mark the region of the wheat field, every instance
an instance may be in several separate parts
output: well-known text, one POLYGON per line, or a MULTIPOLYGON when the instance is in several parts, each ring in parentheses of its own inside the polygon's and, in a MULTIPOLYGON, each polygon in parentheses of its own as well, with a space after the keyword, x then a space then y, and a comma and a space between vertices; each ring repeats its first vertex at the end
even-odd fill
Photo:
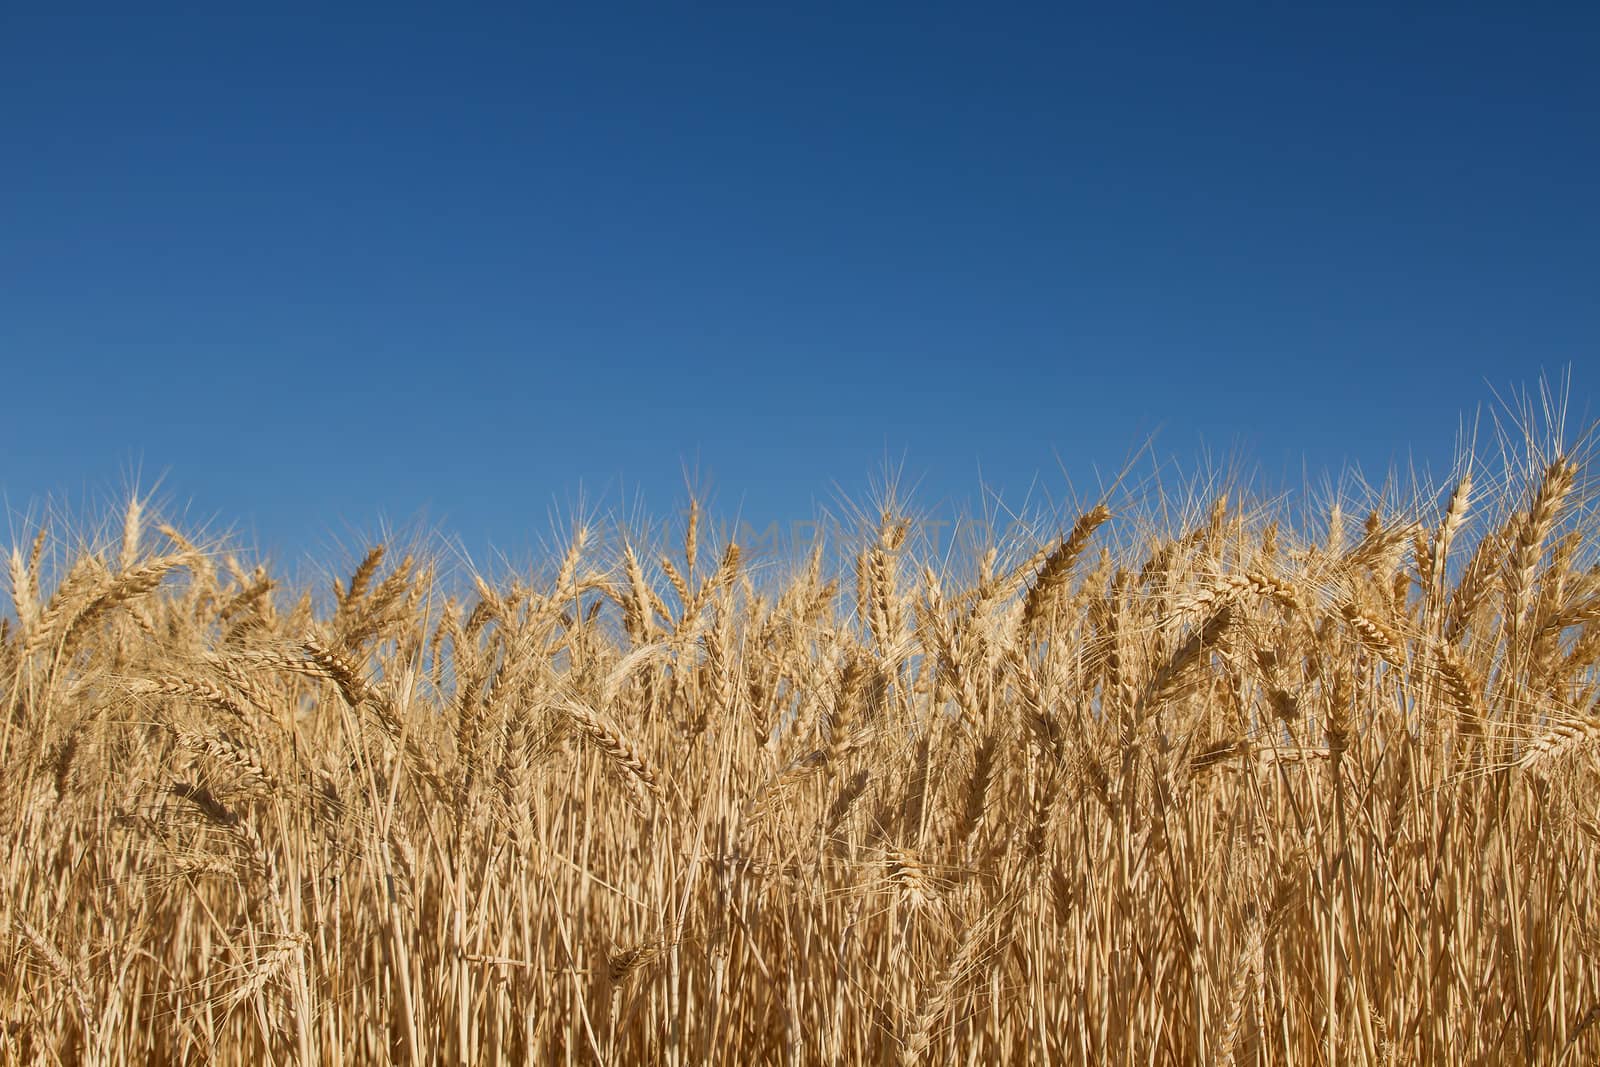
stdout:
POLYGON ((230 542, 172 528, 139 496, 98 528, 35 522, 9 551, 10 611, 0 635, 0 1063, 1577 1064, 1600 1062, 1599 950, 1600 568, 1585 448, 1529 442, 1462 459, 1448 482, 1293 506, 1235 491, 1124 491, 985 543, 934 545, 914 509, 888 494, 843 538, 767 559, 713 536, 703 507, 681 511, 671 539, 576 521, 545 564, 489 579, 426 547, 410 556, 377 544, 338 580, 297 583, 247 561, 230 542))

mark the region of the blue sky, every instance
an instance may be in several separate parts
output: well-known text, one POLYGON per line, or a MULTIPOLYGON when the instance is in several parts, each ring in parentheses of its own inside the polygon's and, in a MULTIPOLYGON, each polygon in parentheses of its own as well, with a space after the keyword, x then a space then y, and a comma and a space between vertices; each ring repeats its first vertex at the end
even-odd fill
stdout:
POLYGON ((686 469, 758 526, 864 490, 888 460, 930 505, 969 498, 983 480, 1015 500, 1083 493, 1155 431, 1157 453, 1190 464, 1234 456, 1293 486, 1342 466, 1445 462, 1463 414, 1571 365, 1575 408, 1585 410, 1600 363, 1600 10, 1591 5, 1470 8, 1120 5, 1110 8, 842 5, 781 14, 748 5, 532 8, 519 13, 387 7, 329 15, 70 17, 17 12, 0 17, 0 358, 9 397, 0 420, 0 488, 14 517, 50 497, 74 505, 119 494, 133 471, 189 516, 234 525, 281 557, 424 516, 474 546, 531 547, 578 497, 666 512, 682 501, 686 469))

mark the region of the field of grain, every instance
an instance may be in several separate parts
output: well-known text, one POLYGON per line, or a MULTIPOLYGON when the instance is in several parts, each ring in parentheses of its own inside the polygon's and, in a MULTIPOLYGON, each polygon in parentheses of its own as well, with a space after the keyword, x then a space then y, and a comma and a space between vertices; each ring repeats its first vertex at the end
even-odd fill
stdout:
POLYGON ((1026 524, 992 544, 932 545, 914 509, 887 497, 850 537, 783 560, 718 542, 698 506, 679 516, 671 542, 578 524, 544 567, 488 580, 377 544, 341 581, 300 587, 170 525, 138 498, 97 534, 36 522, 9 554, 10 611, 0 639, 0 1063, 1579 1064, 1600 1061, 1600 776, 1600 575, 1585 449, 1522 445, 1460 462, 1448 483, 1298 506, 1227 492, 1114 492, 1048 527, 1026 524))

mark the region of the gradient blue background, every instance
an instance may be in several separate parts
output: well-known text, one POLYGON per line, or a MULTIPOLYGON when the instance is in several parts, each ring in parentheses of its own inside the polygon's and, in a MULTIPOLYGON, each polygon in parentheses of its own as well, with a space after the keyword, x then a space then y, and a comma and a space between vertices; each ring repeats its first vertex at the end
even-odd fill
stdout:
POLYGON ((69 16, 0 13, 0 381, 0 490, 11 513, 116 496, 134 475, 195 518, 216 518, 285 558, 422 514, 473 546, 530 547, 578 497, 667 513, 683 499, 685 471, 758 526, 864 489, 889 460, 928 504, 968 499, 983 481, 1016 500, 1084 493, 1157 429, 1157 453, 1193 463, 1241 456, 1272 484, 1359 464, 1372 478, 1414 461, 1441 472, 1462 419, 1502 390, 1572 367, 1574 408, 1585 409, 1600 365, 1600 9, 1593 5, 1470 8, 1145 5, 1100 9, 849 5, 785 14, 734 6, 536 8, 521 14, 386 8, 328 14, 69 16))

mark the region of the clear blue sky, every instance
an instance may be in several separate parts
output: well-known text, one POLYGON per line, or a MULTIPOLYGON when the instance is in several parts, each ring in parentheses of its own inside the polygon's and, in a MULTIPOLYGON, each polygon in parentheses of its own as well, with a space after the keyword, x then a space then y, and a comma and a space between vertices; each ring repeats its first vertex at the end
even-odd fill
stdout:
POLYGON ((930 502, 969 495, 983 478, 1017 500, 1031 483, 1059 498, 1158 430, 1162 455, 1243 454, 1270 476, 1445 457, 1462 413, 1570 364, 1581 409, 1600 369, 1600 15, 1596 5, 1401 6, 1118 6, 1092 9, 840 5, 796 14, 727 7, 571 5, 512 14, 380 7, 331 16, 37 17, 12 4, 0 21, 0 359, 8 398, 0 415, 0 490, 14 515, 43 500, 115 495, 133 470, 198 517, 216 516, 287 556, 422 511, 470 544, 525 548, 548 532, 551 504, 640 494, 655 513, 680 501, 686 465, 714 487, 720 508, 756 518, 807 516, 839 486, 858 493, 890 457, 930 502))

